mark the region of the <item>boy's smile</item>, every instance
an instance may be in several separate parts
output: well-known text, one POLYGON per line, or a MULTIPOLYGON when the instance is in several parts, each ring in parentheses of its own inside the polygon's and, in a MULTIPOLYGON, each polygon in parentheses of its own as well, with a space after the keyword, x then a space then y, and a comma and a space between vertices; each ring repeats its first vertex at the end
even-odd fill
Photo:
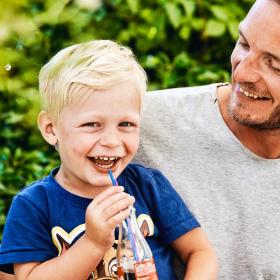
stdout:
POLYGON ((130 81, 126 81, 118 84, 109 89, 101 90, 97 90, 87 87, 83 87, 76 94, 72 103, 63 108, 57 120, 53 125, 53 130, 57 140, 59 153, 61 160, 61 167, 56 176, 57 181, 65 188, 71 192, 81 196, 94 197, 106 187, 111 185, 108 175, 108 170, 111 169, 117 178, 132 159, 138 149, 139 139, 140 113, 140 95, 134 82, 130 81))
POLYGON ((97 166, 104 169, 110 169, 116 164, 119 159, 118 157, 96 156, 89 159, 92 160, 96 166, 97 166))

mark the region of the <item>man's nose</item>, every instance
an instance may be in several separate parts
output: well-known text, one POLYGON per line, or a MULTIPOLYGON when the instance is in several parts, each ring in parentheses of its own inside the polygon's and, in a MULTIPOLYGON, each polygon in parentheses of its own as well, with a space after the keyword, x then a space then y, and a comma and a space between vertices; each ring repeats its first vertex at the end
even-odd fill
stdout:
POLYGON ((236 67, 233 70, 233 77, 236 82, 240 83, 249 82, 254 83, 259 81, 261 77, 259 72, 259 68, 258 57, 250 52, 247 52, 247 53, 240 56, 237 63, 236 67))

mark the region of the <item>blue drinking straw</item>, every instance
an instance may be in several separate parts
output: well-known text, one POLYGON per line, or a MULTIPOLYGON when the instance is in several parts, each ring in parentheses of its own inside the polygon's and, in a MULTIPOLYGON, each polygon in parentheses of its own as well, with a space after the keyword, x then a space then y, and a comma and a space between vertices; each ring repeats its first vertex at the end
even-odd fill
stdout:
MULTIPOLYGON (((129 238, 131 243, 134 256, 134 257, 137 262, 141 260, 140 259, 137 251, 135 239, 133 238, 131 226, 131 222, 129 218, 126 219, 126 220, 128 228, 128 232, 129 238)), ((109 175, 113 186, 117 186, 118 184, 117 180, 114 178, 111 168, 108 173, 109 175)))
POLYGON ((116 180, 113 175, 112 171, 110 168, 109 172, 108 172, 113 186, 117 186, 118 184, 116 180))

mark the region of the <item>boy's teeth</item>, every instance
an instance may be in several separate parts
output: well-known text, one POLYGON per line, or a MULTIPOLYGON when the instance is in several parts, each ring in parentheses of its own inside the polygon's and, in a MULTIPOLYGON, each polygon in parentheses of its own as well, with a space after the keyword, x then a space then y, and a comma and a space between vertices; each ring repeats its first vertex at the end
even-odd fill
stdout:
POLYGON ((102 168, 104 168, 108 169, 112 167, 114 163, 108 164, 110 165, 105 165, 97 163, 95 163, 96 165, 102 168))
POLYGON ((116 157, 106 157, 94 156, 94 159, 98 160, 96 159, 105 160, 114 160, 118 158, 116 157))

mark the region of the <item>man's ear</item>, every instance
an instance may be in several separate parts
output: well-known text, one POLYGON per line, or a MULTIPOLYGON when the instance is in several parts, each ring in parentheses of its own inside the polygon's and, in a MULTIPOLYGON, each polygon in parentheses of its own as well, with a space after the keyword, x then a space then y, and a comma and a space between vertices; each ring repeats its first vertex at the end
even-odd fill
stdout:
POLYGON ((54 146, 57 144, 58 140, 55 133, 55 123, 53 118, 49 113, 45 111, 41 111, 38 116, 37 121, 38 126, 43 137, 49 144, 54 146))

